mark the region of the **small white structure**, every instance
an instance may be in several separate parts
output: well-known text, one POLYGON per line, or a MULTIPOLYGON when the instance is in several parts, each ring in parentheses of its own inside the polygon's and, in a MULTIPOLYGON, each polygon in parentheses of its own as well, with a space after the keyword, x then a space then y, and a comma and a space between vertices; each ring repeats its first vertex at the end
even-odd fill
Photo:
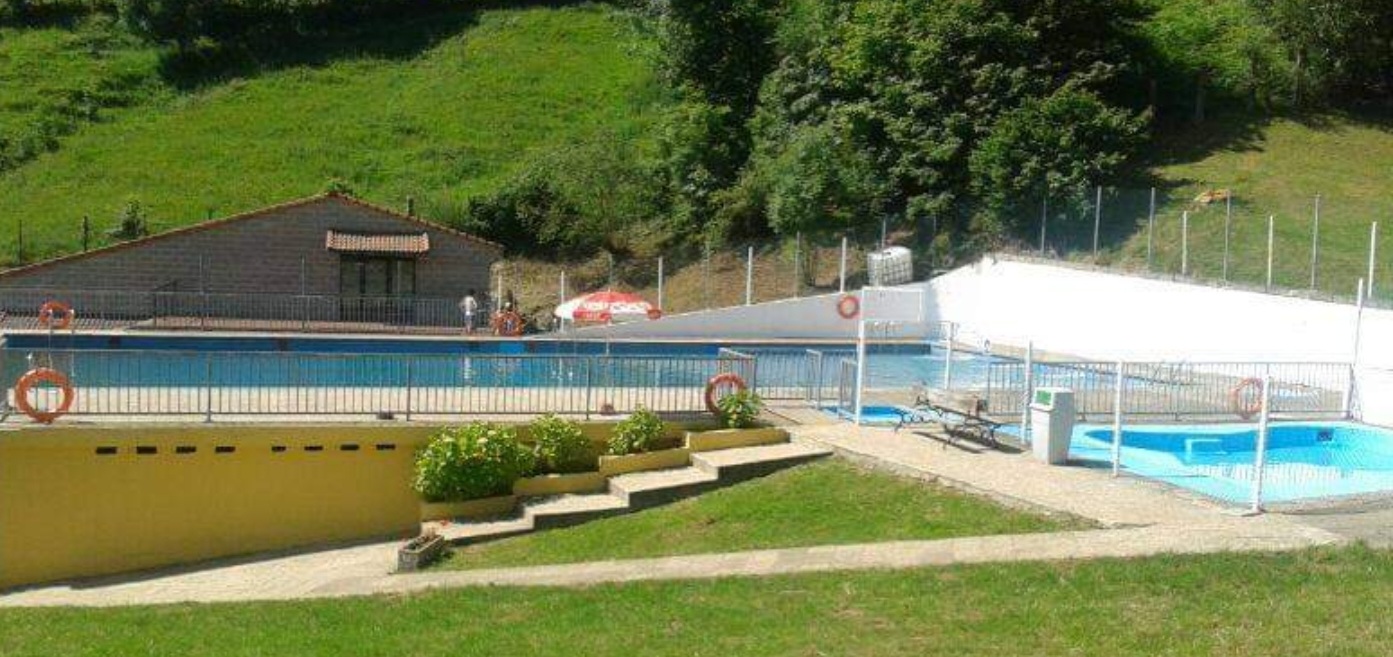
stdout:
POLYGON ((1036 458, 1052 465, 1062 465, 1067 463, 1070 442, 1073 432, 1076 415, 1074 391, 1063 388, 1037 388, 1030 405, 1031 421, 1031 440, 1032 452, 1036 458))
POLYGON ((901 246, 891 246, 879 251, 872 252, 868 256, 868 268, 869 284, 873 287, 890 286, 906 284, 912 282, 913 278, 912 253, 908 248, 901 246))

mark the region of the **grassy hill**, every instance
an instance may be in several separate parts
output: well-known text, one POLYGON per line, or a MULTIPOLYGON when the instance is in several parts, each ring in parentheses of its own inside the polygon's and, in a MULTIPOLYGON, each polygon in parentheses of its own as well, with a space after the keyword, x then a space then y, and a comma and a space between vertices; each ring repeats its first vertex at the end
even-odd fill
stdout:
MULTIPOLYGON (((320 192, 332 178, 344 181, 361 197, 399 207, 414 195, 425 212, 456 206, 469 194, 488 190, 532 153, 569 141, 615 139, 648 143, 655 108, 663 101, 646 52, 650 44, 625 15, 602 5, 465 10, 373 28, 369 35, 306 47, 305 63, 184 93, 166 82, 129 107, 106 110, 61 141, 59 148, 0 176, 0 263, 15 260, 17 224, 23 219, 28 261, 77 249, 82 215, 90 215, 98 229, 111 226, 128 196, 140 199, 157 230, 320 192)), ((128 77, 139 77, 143 65, 154 80, 155 55, 137 48, 115 56, 83 56, 75 29, 32 30, 0 44, 0 125, 20 121, 31 102, 7 100, 39 77, 48 85, 85 88, 117 62, 128 77), (66 53, 64 66, 48 68, 45 53, 66 53)))
MULTIPOLYGON (((1266 277, 1267 216, 1275 216, 1274 286, 1302 289, 1310 286, 1312 221, 1317 193, 1321 196, 1320 254, 1316 287, 1327 292, 1352 295, 1358 278, 1365 275, 1370 221, 1381 221, 1380 268, 1375 287, 1393 298, 1393 199, 1393 124, 1371 118, 1339 114, 1325 114, 1252 123, 1226 119, 1164 137, 1160 162, 1152 171, 1162 195, 1157 225, 1153 269, 1178 273, 1181 259, 1181 211, 1190 210, 1190 273, 1205 278, 1221 278, 1225 208, 1223 203, 1203 204, 1194 201, 1203 191, 1228 189, 1234 192, 1230 279, 1261 285, 1266 277)), ((1123 217, 1121 230, 1131 234, 1108 258, 1135 268, 1146 266, 1146 233, 1143 215, 1131 233, 1133 217, 1123 217)), ((1131 205, 1140 205, 1141 190, 1135 191, 1131 205)))

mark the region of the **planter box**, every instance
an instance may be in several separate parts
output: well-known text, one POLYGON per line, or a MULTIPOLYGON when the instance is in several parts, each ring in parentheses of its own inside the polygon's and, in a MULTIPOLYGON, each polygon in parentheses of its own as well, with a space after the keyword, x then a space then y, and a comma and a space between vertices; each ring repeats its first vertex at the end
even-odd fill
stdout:
POLYGON ((690 451, 685 448, 677 448, 665 450, 618 456, 609 455, 601 456, 599 460, 599 471, 603 476, 608 477, 637 472, 685 467, 690 464, 690 451))
POLYGON ((439 558, 443 552, 446 543, 444 537, 437 534, 431 533, 414 538, 399 549, 397 572, 413 572, 421 569, 439 558))
POLYGON ((476 519, 507 515, 516 510, 518 499, 516 494, 496 497, 484 498, 459 502, 429 503, 425 502, 421 503, 421 521, 443 520, 455 518, 476 519))
POLYGON ((686 439, 687 448, 693 452, 701 452, 762 445, 784 443, 790 439, 786 430, 765 426, 764 428, 732 429, 688 433, 686 439))
POLYGON ((568 474, 554 474, 525 478, 516 481, 513 486, 513 494, 519 496, 542 496, 579 493, 601 492, 607 489, 607 481, 605 476, 599 472, 585 472, 568 474))

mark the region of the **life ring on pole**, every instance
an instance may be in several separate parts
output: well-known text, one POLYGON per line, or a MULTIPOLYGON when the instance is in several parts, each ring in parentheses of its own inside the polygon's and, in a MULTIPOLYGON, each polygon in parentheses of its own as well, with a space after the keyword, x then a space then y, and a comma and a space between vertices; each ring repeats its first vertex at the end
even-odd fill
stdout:
POLYGON ((859 316, 860 312, 860 303, 859 298, 850 294, 846 294, 838 302, 836 308, 839 315, 845 319, 853 319, 859 316))
POLYGON ((495 334, 502 336, 515 337, 523 335, 525 322, 522 316, 516 312, 510 310, 498 314, 495 319, 494 324, 495 334))
POLYGON ((38 319, 41 326, 55 330, 63 330, 70 326, 75 316, 74 312, 68 304, 55 300, 51 300, 44 303, 39 310, 38 319))
POLYGON ((734 392, 744 392, 747 388, 747 384, 740 376, 732 372, 727 372, 716 375, 709 379, 706 385, 704 399, 707 410, 713 414, 720 415, 720 410, 717 404, 717 394, 725 389, 734 392))
POLYGON ((1261 412, 1263 392, 1263 380, 1256 378, 1245 378, 1230 391, 1230 402, 1233 412, 1243 419, 1248 421, 1261 412))
POLYGON ((68 412, 74 400, 74 391, 67 376, 56 370, 49 368, 37 368, 27 372, 21 376, 16 385, 15 402, 19 410, 36 421, 45 424, 49 424, 68 412), (47 383, 57 386, 61 391, 62 396, 59 405, 51 410, 42 411, 33 407, 29 400, 29 394, 39 383, 47 383))

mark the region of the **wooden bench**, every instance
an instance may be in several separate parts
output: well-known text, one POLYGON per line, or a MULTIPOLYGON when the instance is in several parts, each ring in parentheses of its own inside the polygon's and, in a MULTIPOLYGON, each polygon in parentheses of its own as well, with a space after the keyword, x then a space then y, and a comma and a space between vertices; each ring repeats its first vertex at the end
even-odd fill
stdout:
POLYGON ((952 441, 965 439, 996 448, 1000 446, 995 434, 1003 424, 987 418, 987 400, 969 394, 957 393, 948 393, 919 388, 915 392, 915 400, 911 407, 900 408, 900 419, 894 431, 916 424, 940 424, 952 441))

